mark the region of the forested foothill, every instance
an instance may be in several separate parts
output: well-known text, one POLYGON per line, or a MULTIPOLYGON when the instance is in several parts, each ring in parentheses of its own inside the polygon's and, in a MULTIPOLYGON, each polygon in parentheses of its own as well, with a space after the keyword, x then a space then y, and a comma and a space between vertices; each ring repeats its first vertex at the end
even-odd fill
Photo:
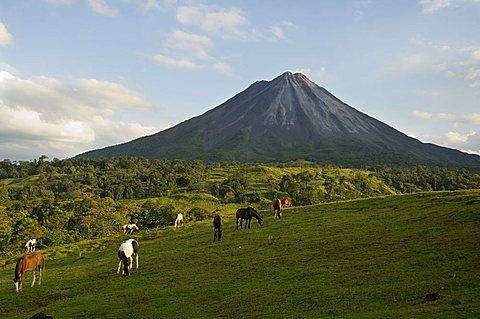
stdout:
POLYGON ((0 251, 4 256, 18 253, 29 238, 39 238, 39 245, 45 247, 68 243, 78 240, 103 237, 120 232, 123 224, 133 222, 143 229, 164 227, 173 225, 177 213, 184 213, 186 224, 212 217, 216 210, 234 214, 235 207, 250 205, 272 214, 272 202, 274 198, 291 198, 295 206, 379 196, 428 191, 475 189, 480 188, 480 174, 463 169, 419 166, 411 167, 385 167, 373 169, 359 169, 343 168, 304 161, 284 163, 208 163, 201 161, 183 161, 149 160, 137 157, 126 157, 95 159, 80 158, 48 160, 47 156, 42 156, 36 161, 12 161, 7 159, 0 162, 0 251))

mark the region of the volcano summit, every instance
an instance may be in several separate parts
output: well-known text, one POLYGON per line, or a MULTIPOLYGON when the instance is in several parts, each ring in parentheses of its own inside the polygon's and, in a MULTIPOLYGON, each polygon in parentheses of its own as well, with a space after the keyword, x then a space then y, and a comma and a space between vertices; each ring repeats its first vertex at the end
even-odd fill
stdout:
POLYGON ((363 113, 344 103, 325 89, 317 85, 302 74, 287 72, 270 81, 258 81, 222 104, 197 117, 188 120, 166 130, 121 144, 87 152, 77 157, 85 157, 140 156, 153 159, 182 159, 187 160, 200 159, 208 161, 285 161, 303 159, 350 166, 409 165, 421 164, 446 166, 480 167, 480 156, 463 153, 459 151, 421 142, 363 113))

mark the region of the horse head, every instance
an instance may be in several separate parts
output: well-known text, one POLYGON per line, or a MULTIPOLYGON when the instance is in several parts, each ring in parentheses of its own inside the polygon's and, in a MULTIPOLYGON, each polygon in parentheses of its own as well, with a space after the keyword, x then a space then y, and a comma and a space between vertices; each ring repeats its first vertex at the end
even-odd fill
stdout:
POLYGON ((263 226, 263 218, 253 207, 249 207, 251 215, 256 218, 258 222, 261 225, 259 226, 263 226))
POLYGON ((13 279, 14 283, 15 289, 17 293, 21 291, 21 286, 22 280, 20 276, 15 275, 15 278, 13 279))

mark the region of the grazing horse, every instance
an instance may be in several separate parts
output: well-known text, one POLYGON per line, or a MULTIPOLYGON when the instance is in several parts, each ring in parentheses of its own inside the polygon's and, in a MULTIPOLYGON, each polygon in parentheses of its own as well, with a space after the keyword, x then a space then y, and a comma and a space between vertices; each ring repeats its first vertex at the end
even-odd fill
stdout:
POLYGON ((180 213, 178 214, 177 214, 174 225, 175 228, 182 226, 184 226, 183 219, 183 215, 184 214, 180 213))
POLYGON ((133 234, 134 231, 139 231, 139 227, 135 224, 126 224, 122 226, 123 232, 127 234, 133 234))
POLYGON ((239 208, 236 212, 236 228, 238 231, 238 221, 240 218, 240 225, 242 230, 243 228, 242 223, 244 218, 246 221, 245 229, 246 229, 248 224, 248 228, 250 228, 250 224, 253 217, 257 219, 259 224, 263 227, 263 218, 256 210, 249 206, 250 207, 244 208, 239 208))
POLYGON ((219 242, 221 240, 223 228, 224 221, 222 216, 218 215, 217 214, 214 218, 213 222, 214 230, 214 241, 218 238, 219 242))
POLYGON ((38 242, 35 238, 28 240, 27 243, 25 245, 25 252, 30 253, 28 252, 33 252, 35 251, 35 247, 38 242))
POLYGON ((284 207, 292 207, 293 205, 293 203, 291 199, 287 198, 285 198, 284 200, 283 198, 282 205, 284 207))
POLYGON ((119 260, 119 263, 117 273, 119 273, 123 262, 123 269, 122 274, 130 275, 130 271, 132 267, 133 263, 133 255, 137 256, 136 257, 136 268, 138 269, 139 265, 138 260, 138 253, 139 251, 138 246, 138 242, 134 239, 129 239, 121 244, 117 255, 119 260))
POLYGON ((280 200, 281 199, 274 199, 273 203, 274 215, 274 219, 278 218, 279 220, 281 217, 281 210, 282 204, 280 200))
POLYGON ((17 293, 22 291, 22 287, 24 276, 26 272, 33 272, 33 281, 31 286, 33 287, 35 283, 36 277, 36 270, 39 269, 39 281, 38 285, 42 284, 41 283, 42 277, 42 272, 44 269, 44 264, 45 264, 43 255, 39 253, 35 253, 30 255, 25 255, 19 258, 17 262, 14 274, 14 280, 15 288, 17 293))

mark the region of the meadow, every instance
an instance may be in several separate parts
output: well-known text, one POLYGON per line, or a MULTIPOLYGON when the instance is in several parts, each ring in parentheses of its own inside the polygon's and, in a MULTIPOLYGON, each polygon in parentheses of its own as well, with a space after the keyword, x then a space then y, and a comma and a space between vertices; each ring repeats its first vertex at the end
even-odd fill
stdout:
POLYGON ((0 306, 1 318, 28 318, 40 311, 57 318, 476 318, 480 317, 480 245, 480 190, 461 191, 429 192, 371 198, 284 209, 282 220, 274 220, 270 211, 261 211, 265 221, 263 228, 254 219, 250 230, 235 230, 234 209, 222 213, 226 219, 222 241, 213 243, 213 228, 210 220, 188 224, 179 230, 172 227, 142 231, 134 236, 140 243, 140 269, 133 269, 130 278, 116 273, 118 247, 128 236, 121 234, 108 238, 91 240, 41 250, 47 259, 42 286, 30 287, 32 276, 28 274, 22 293, 16 294, 13 284, 14 261, 20 254, 9 260, 0 269, 0 306), (423 302, 424 296, 436 292, 442 296, 438 301, 423 302), (451 304, 452 300, 461 301, 458 305, 451 304))

